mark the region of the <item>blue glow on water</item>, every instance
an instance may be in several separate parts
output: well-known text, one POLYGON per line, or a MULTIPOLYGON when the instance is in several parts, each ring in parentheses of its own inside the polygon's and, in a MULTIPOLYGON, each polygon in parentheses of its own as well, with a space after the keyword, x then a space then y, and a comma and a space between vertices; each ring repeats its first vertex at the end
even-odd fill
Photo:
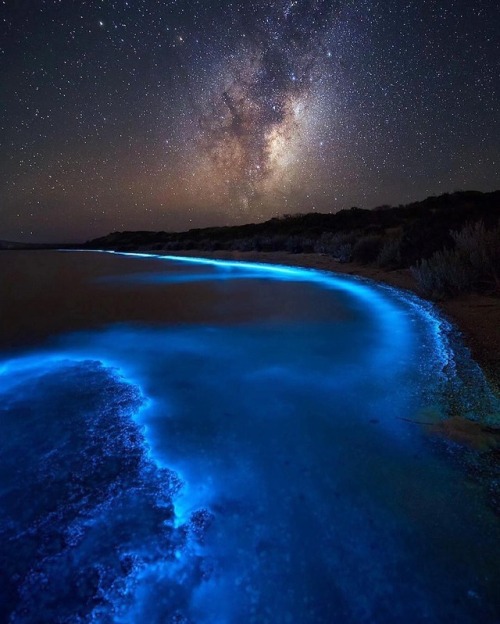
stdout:
MULTIPOLYGON (((182 265, 211 266, 218 270, 211 279, 254 279, 258 277, 277 280, 306 282, 315 284, 324 288, 344 291, 369 305, 370 314, 375 314, 380 323, 380 328, 384 334, 390 333, 398 338, 402 347, 410 332, 404 321, 404 316, 398 312, 395 302, 411 307, 414 311, 428 326, 429 334, 433 336, 434 346, 433 361, 442 367, 454 364, 449 342, 450 324, 438 313, 433 305, 419 298, 407 291, 402 291, 386 285, 375 284, 370 280, 353 276, 344 277, 321 270, 264 263, 214 259, 147 253, 117 252, 109 249, 96 252, 132 257, 161 259, 182 265)), ((177 283, 191 281, 210 281, 210 274, 193 274, 181 275, 156 273, 131 276, 127 279, 157 283, 177 283)))
MULTIPOLYGON (((392 349, 396 346, 402 350, 406 347, 410 334, 405 316, 394 303, 371 285, 355 278, 346 278, 319 270, 284 266, 272 264, 245 262, 153 254, 141 254, 121 252, 104 252, 133 257, 152 257, 177 263, 198 266, 210 266, 217 270, 212 279, 268 279, 281 281, 305 282, 324 288, 346 293, 361 305, 369 306, 365 309, 379 324, 378 336, 380 340, 380 366, 385 365, 387 360, 386 356, 388 347, 392 349)), ((140 280, 158 282, 167 281, 207 281, 207 275, 196 273, 189 275, 163 275, 155 274, 141 276, 140 280)), ((429 314, 435 322, 435 330, 440 332, 440 324, 433 315, 429 314)), ((444 347, 440 355, 446 352, 444 347)), ((439 335, 439 342, 444 339, 439 335)))
MULTIPOLYGON (((500 572, 497 558, 500 530, 479 493, 469 487, 458 470, 436 454, 423 430, 408 422, 441 402, 443 388, 456 373, 446 325, 430 304, 396 290, 312 270, 258 264, 159 256, 166 264, 166 274, 129 275, 165 288, 177 283, 210 282, 206 267, 213 267, 213 281, 249 280, 249 295, 258 297, 262 280, 274 280, 278 299, 282 282, 304 283, 330 292, 343 312, 338 322, 284 320, 282 324, 258 322, 156 326, 125 324, 53 337, 43 348, 0 363, 0 397, 6 430, 0 460, 7 461, 0 484, 4 544, 17 544, 18 562, 7 550, 20 595, 11 584, 7 598, 14 622, 44 621, 229 623, 296 622, 315 624, 336 622, 493 621, 500 607, 496 590, 500 572), (23 457, 21 480, 15 480, 17 457, 23 457)), ((149 259, 151 254, 126 254, 149 259)))

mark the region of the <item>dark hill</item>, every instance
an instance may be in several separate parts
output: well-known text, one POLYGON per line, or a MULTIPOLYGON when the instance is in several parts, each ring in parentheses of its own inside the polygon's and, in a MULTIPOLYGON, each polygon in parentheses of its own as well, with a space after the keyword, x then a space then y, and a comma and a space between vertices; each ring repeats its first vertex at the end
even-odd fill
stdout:
POLYGON ((347 209, 334 214, 323 214, 313 213, 282 216, 262 223, 197 229, 177 233, 141 231, 116 232, 88 242, 84 247, 128 251, 145 249, 172 251, 197 249, 202 250, 278 251, 283 250, 295 253, 317 251, 336 255, 339 246, 350 246, 353 252, 358 245, 358 260, 371 262, 371 256, 380 251, 385 242, 391 241, 398 249, 393 264, 402 267, 412 266, 417 260, 428 258, 441 248, 454 245, 450 232, 461 229, 467 224, 481 221, 488 230, 495 227, 500 216, 500 191, 488 193, 465 191, 428 198, 422 201, 396 207, 382 206, 371 210, 356 208, 347 209))

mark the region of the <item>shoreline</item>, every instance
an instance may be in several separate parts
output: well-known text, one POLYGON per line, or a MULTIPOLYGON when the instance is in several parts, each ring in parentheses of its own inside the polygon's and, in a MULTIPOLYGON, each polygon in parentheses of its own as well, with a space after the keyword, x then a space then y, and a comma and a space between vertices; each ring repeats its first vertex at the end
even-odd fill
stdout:
MULTIPOLYGON (((470 350, 472 357, 480 366, 496 394, 500 394, 500 319, 500 299, 489 295, 470 294, 452 299, 439 301, 432 301, 423 296, 409 269, 387 270, 372 266, 355 263, 340 263, 329 256, 316 253, 260 252, 211 251, 167 252, 173 256, 204 257, 216 259, 281 264, 323 270, 340 274, 363 277, 414 293, 422 299, 431 302, 457 329, 464 344, 470 350)), ((167 253, 159 250, 157 254, 167 253)))

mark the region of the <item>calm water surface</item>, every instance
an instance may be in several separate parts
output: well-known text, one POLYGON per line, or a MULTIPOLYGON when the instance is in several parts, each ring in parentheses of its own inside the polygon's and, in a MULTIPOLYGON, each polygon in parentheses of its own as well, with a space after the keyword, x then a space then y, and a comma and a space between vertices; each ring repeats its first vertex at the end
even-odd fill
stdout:
POLYGON ((424 302, 385 287, 311 270, 220 262, 133 257, 99 253, 9 252, 0 255, 0 414, 3 432, 0 438, 1 622, 285 623, 500 622, 500 526, 480 485, 469 479, 453 457, 455 449, 429 436, 429 429, 410 421, 436 420, 446 413, 450 396, 468 416, 492 402, 477 366, 451 349, 447 325, 424 302))

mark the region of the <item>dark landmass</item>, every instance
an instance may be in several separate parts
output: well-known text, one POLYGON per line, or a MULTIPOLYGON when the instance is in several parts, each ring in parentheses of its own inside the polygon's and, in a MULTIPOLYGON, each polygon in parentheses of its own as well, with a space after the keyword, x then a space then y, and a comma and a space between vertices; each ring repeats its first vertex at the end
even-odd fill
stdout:
POLYGON ((307 253, 327 254, 343 264, 355 262, 391 270, 411 268, 423 295, 438 299, 453 296, 465 292, 500 293, 500 191, 488 193, 467 191, 427 198, 423 201, 395 207, 381 206, 372 210, 353 208, 333 214, 310 214, 287 215, 261 223, 237 226, 213 227, 174 233, 141 231, 131 232, 116 232, 87 242, 84 247, 92 249, 112 249, 122 251, 237 251, 307 253))

